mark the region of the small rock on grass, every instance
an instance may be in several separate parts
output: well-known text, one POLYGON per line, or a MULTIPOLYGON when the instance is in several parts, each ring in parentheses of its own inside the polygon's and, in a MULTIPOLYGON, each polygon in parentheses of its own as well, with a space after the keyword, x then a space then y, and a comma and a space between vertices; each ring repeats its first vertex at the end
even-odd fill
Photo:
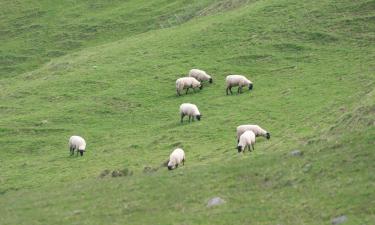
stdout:
POLYGON ((212 207, 218 205, 224 204, 225 202, 225 200, 224 200, 219 197, 215 197, 211 199, 208 201, 207 207, 212 207))
POLYGON ((293 156, 302 156, 303 154, 304 153, 298 150, 293 150, 294 151, 290 152, 290 155, 293 156))
POLYGON ((347 219, 347 216, 343 215, 338 217, 337 217, 333 219, 332 219, 331 223, 332 225, 336 225, 341 224, 347 221, 348 217, 347 219))

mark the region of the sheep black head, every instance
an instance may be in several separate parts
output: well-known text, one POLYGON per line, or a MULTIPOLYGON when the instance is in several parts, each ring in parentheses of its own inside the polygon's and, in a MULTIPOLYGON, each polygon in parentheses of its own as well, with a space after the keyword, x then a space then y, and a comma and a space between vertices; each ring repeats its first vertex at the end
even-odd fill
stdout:
POLYGON ((174 163, 172 161, 168 161, 168 162, 167 166, 168 170, 172 170, 174 167, 174 163))
POLYGON ((238 153, 240 153, 242 151, 242 147, 241 146, 237 146, 238 153))
POLYGON ((251 90, 253 89, 253 84, 249 84, 249 88, 248 86, 249 90, 251 90))
POLYGON ((201 84, 200 83, 199 89, 202 90, 203 89, 203 85, 201 84))
POLYGON ((196 118, 199 122, 201 120, 201 116, 203 115, 197 115, 196 118))
POLYGON ((83 152, 85 152, 83 150, 79 150, 80 154, 80 156, 83 156, 83 152))
POLYGON ((269 139, 270 139, 270 133, 268 131, 266 134, 266 138, 269 139))
POLYGON ((213 81, 213 79, 211 77, 209 80, 209 83, 212 83, 213 81))

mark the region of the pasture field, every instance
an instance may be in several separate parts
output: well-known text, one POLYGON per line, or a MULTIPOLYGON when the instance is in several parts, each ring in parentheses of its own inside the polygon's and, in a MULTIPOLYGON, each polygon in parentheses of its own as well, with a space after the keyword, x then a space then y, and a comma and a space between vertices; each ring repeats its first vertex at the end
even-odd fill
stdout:
POLYGON ((371 0, 210 0, 177 1, 117 0, 22 1, 0 0, 0 225, 53 224, 262 224, 330 224, 333 218, 344 215, 348 218, 345 224, 375 224, 375 2, 371 0), (237 154, 235 128, 241 124, 258 124, 271 132, 271 139, 257 138, 254 153, 237 154), (191 68, 202 68, 213 76, 213 84, 204 84, 203 90, 176 97, 175 80, 187 74, 191 68), (253 90, 229 96, 225 95, 225 77, 229 74, 245 74, 254 84, 253 90), (203 115, 201 121, 180 124, 179 105, 185 102, 195 103, 203 115), (171 172, 161 165, 175 147, 182 147, 187 155, 185 165, 171 172), (87 151, 83 157, 69 157, 68 140, 71 135, 80 135, 87 140, 87 151), (211 208, 206 207, 208 200, 217 196, 223 198, 227 203, 211 208), (123 170, 128 175, 119 177, 103 176, 105 170, 123 170), (301 151, 303 156, 290 156, 293 150, 301 151))

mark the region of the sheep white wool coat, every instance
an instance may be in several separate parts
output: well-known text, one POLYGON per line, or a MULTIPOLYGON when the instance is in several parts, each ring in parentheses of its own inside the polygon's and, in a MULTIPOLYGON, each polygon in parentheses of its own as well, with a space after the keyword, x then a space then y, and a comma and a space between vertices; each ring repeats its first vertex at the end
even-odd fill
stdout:
POLYGON ((239 150, 244 151, 247 146, 249 149, 249 151, 251 151, 251 147, 254 151, 255 139, 256 141, 256 136, 253 131, 249 130, 248 130, 244 132, 240 137, 238 145, 239 149, 238 148, 239 153, 241 151, 239 150))
POLYGON ((187 94, 189 88, 194 88, 192 89, 199 87, 199 88, 201 87, 201 83, 196 79, 193 77, 184 77, 176 80, 176 90, 178 95, 180 95, 180 92, 185 89, 187 89, 186 94, 187 94))
POLYGON ((189 72, 189 77, 193 77, 197 79, 199 81, 210 81, 211 84, 212 80, 211 76, 206 73, 205 71, 197 69, 191 69, 189 72))
POLYGON ((243 87, 248 85, 253 83, 244 76, 242 75, 228 75, 226 78, 226 84, 227 88, 238 86, 243 87))
POLYGON ((200 115, 200 113, 197 106, 194 104, 188 103, 184 103, 180 105, 180 114, 191 116, 195 116, 200 115))
POLYGON ((189 123, 191 119, 192 118, 194 122, 194 118, 197 118, 195 119, 199 120, 201 119, 201 115, 199 111, 197 106, 193 104, 189 103, 184 103, 180 105, 180 111, 181 119, 181 123, 183 122, 183 118, 186 116, 189 116, 189 123))
POLYGON ((168 169, 170 169, 170 170, 178 167, 179 164, 184 164, 185 158, 185 154, 183 149, 179 148, 176 148, 170 155, 170 156, 168 164, 168 169))
POLYGON ((253 131, 256 136, 262 136, 267 138, 268 140, 270 137, 270 133, 263 129, 258 125, 241 125, 237 127, 237 139, 239 140, 240 137, 244 132, 248 130, 253 131))
POLYGON ((71 136, 69 140, 69 148, 72 149, 78 150, 85 151, 86 147, 86 143, 84 139, 82 137, 78 136, 71 136))

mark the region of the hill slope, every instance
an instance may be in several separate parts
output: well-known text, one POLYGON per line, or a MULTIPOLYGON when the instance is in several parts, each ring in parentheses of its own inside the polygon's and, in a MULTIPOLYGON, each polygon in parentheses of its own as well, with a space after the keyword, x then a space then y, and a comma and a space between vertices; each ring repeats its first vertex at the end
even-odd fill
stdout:
MULTIPOLYGON (((1 101, 0 142, 1 146, 0 181, 0 224, 240 224, 329 224, 332 218, 344 214, 349 218, 347 224, 371 224, 374 220, 374 140, 375 131, 374 64, 374 1, 265 1, 198 1, 190 3, 134 1, 120 2, 83 1, 71 7, 44 4, 38 24, 49 24, 47 29, 37 28, 38 40, 44 40, 42 50, 30 53, 31 60, 11 62, 11 69, 4 66, 2 71, 10 71, 10 75, 1 75, 1 101), (256 152, 238 156, 235 149, 235 126, 245 123, 256 123, 272 132, 271 140, 257 139, 256 152), (196 93, 176 98, 174 81, 194 67, 205 69, 214 76, 214 83, 196 93), (231 73, 246 74, 254 83, 254 91, 240 95, 225 96, 224 77, 231 73), (187 164, 172 173, 163 168, 151 173, 143 172, 145 167, 158 168, 175 146, 184 147, 187 155, 187 164), (202 121, 183 125, 179 123, 178 106, 185 101, 197 104, 203 115, 202 121), (67 140, 71 134, 79 134, 87 140, 89 149, 83 158, 68 157, 67 140), (71 32, 71 40, 83 44, 67 49, 62 45, 60 58, 47 54, 56 50, 53 36, 71 32), (66 24, 84 25, 86 20, 93 27, 105 27, 89 39, 81 29, 67 29, 66 24), (107 170, 126 169, 133 172, 132 176, 99 178, 100 172, 107 170), (228 201, 222 206, 207 210, 206 201, 216 195, 228 201), (303 151, 303 157, 290 157, 289 152, 295 149, 303 151), (118 25, 115 18, 125 18, 129 23, 118 25), (172 17, 184 19, 168 23, 172 17), (76 20, 72 13, 78 15, 83 20, 76 20), (163 22, 154 22, 155 16, 163 22), (43 58, 35 64, 35 58, 43 58)), ((17 5, 19 10, 14 15, 2 14, 3 26, 13 30, 3 36, 2 59, 8 58, 7 50, 12 49, 15 58, 23 56, 23 43, 29 42, 34 31, 12 32, 28 14, 27 5, 17 5)), ((12 6, 8 1, 2 1, 2 5, 12 6)))

